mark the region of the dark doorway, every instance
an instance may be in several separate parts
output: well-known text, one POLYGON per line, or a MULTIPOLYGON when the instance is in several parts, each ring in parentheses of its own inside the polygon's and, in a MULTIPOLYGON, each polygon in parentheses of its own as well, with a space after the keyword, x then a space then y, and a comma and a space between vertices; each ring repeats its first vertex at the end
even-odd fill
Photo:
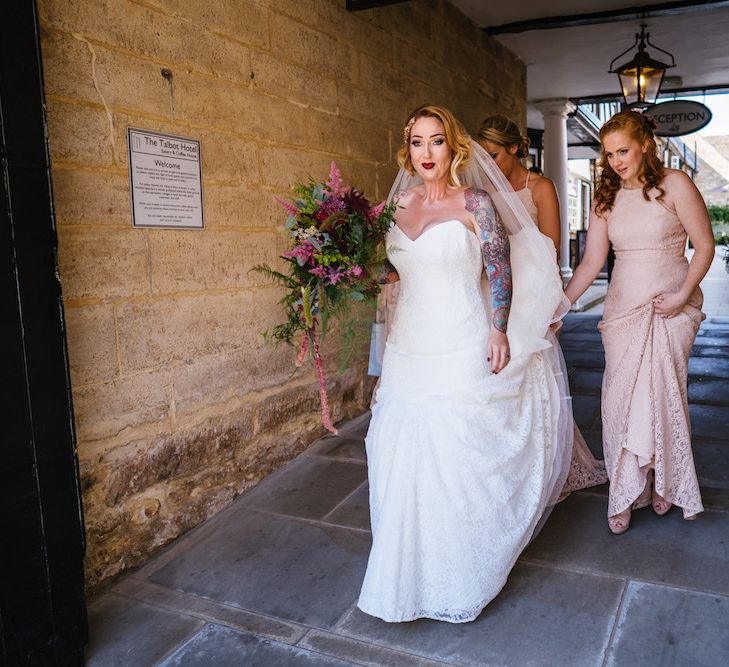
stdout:
POLYGON ((56 248, 57 242, 51 190, 39 36, 35 2, 30 0, 0 3, 0 155, 2 182, 0 186, 2 319, 6 340, 2 378, 3 415, 1 443, 0 480, 0 663, 10 665, 81 665, 87 636, 83 566, 84 538, 61 292, 57 268, 56 248))

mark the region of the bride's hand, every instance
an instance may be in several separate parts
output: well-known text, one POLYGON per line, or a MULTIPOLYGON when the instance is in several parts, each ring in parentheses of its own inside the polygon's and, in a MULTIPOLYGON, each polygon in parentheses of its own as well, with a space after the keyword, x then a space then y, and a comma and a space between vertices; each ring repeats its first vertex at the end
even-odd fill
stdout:
POLYGON ((510 351, 509 342, 506 334, 492 327, 487 344, 487 361, 491 362, 492 372, 496 374, 505 368, 510 360, 510 351))

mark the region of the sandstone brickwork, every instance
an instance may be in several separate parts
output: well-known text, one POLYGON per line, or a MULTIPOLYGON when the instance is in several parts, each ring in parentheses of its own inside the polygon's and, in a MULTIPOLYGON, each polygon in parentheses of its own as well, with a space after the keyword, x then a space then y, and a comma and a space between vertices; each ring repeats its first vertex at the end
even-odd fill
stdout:
MULTIPOLYGON (((472 132, 484 115, 500 112, 525 120, 525 67, 501 45, 481 32, 445 0, 422 0, 356 13, 346 12, 344 0, 38 0, 59 246, 86 525, 88 583, 92 588, 142 561, 155 550, 214 513, 321 434, 317 388, 311 368, 291 376, 293 350, 265 344, 260 332, 279 321, 279 290, 248 269, 259 261, 275 263, 286 244, 279 230, 284 216, 272 197, 286 195, 292 181, 325 176, 331 160, 337 160, 345 178, 375 200, 385 197, 396 170, 394 160, 408 111, 426 101, 449 105, 472 132), (205 230, 148 230, 131 228, 126 137, 128 125, 200 139, 202 148, 205 230)), ((342 375, 328 369, 334 419, 349 417, 366 409, 372 386, 363 357, 342 375)))

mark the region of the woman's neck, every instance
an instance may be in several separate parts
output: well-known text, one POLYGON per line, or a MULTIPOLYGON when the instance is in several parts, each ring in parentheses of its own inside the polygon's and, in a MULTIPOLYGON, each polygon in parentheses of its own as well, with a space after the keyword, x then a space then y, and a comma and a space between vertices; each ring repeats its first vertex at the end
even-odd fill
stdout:
POLYGON ((622 188, 631 190, 642 189, 645 182, 642 174, 622 181, 622 188))
POLYGON ((517 191, 524 188, 528 171, 517 159, 514 165, 508 175, 507 179, 514 190, 517 191))
POLYGON ((423 200, 425 204, 431 204, 443 199, 449 194, 449 186, 447 178, 436 181, 424 181, 424 189, 423 200))

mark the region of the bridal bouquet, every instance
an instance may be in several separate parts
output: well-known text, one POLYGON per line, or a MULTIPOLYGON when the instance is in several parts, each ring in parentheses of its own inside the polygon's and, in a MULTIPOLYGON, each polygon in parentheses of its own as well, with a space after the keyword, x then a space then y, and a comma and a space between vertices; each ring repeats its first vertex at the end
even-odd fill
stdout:
POLYGON ((334 317, 343 324, 350 321, 352 305, 375 300, 380 291, 380 286, 374 276, 374 271, 384 260, 384 237, 394 219, 395 205, 382 203, 373 207, 360 191, 342 184, 342 176, 336 164, 332 161, 328 182, 321 184, 311 180, 306 184, 295 184, 292 189, 295 195, 292 201, 278 200, 288 213, 284 224, 292 247, 281 256, 288 264, 288 273, 276 271, 267 265, 257 265, 253 270, 263 273, 286 288, 287 292, 280 302, 286 311, 287 321, 264 333, 268 338, 293 344, 300 331, 302 336, 296 361, 297 368, 302 365, 308 351, 313 358, 318 377, 323 424, 327 430, 337 433, 331 423, 319 340, 325 335, 329 318, 334 317))

